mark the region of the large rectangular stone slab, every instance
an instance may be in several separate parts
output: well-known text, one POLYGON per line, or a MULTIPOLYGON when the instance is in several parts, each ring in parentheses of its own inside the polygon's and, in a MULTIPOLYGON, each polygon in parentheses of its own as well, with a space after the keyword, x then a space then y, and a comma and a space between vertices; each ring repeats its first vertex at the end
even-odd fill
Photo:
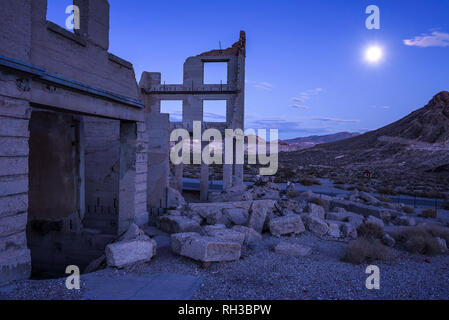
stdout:
POLYGON ((134 263, 148 261, 156 254, 157 245, 155 241, 150 239, 147 237, 140 237, 134 240, 124 241, 114 243, 107 245, 105 250, 107 262, 108 266, 113 267, 123 267, 134 263))
POLYGON ((290 234, 299 234, 305 231, 305 227, 302 220, 300 216, 295 214, 277 218, 270 220, 269 225, 270 232, 274 236, 280 236, 290 234))
POLYGON ((192 234, 178 234, 176 235, 172 235, 172 249, 180 255, 199 261, 206 262, 218 262, 239 260, 241 253, 241 245, 235 242, 231 242, 211 237, 203 237, 192 234))

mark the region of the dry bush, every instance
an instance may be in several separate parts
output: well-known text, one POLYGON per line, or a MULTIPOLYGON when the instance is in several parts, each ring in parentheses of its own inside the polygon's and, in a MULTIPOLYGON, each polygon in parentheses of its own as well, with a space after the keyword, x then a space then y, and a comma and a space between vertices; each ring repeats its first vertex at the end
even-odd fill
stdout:
POLYGON ((320 198, 316 197, 313 198, 309 201, 317 205, 324 207, 326 206, 326 204, 324 200, 320 198))
POLYGON ((425 211, 424 209, 420 215, 423 217, 428 218, 437 218, 437 214, 436 210, 430 209, 425 209, 425 211))
POLYGON ((378 200, 382 202, 391 203, 392 203, 392 200, 388 197, 381 195, 377 197, 378 200))
POLYGON ((405 206, 402 208, 403 212, 404 212, 408 214, 412 214, 416 211, 415 210, 413 207, 409 206, 405 206))
POLYGON ((305 177, 303 178, 302 178, 298 181, 304 186, 321 185, 321 183, 318 179, 311 177, 305 177))
POLYGON ((369 239, 361 237, 356 240, 351 242, 346 248, 344 257, 343 261, 349 262, 355 264, 360 264, 364 262, 369 262, 377 260, 384 261, 389 261, 394 259, 394 255, 393 250, 388 247, 384 245, 378 240, 369 239))
POLYGON ((398 194, 397 191, 392 188, 385 187, 381 186, 382 187, 377 187, 377 191, 381 194, 392 195, 396 195, 398 194))
POLYGON ((440 247, 435 237, 439 237, 449 242, 449 229, 438 225, 430 224, 426 224, 415 227, 403 227, 389 234, 394 237, 397 242, 403 245, 408 252, 426 255, 435 255, 440 253, 440 247))
POLYGON ((371 192, 371 189, 365 186, 359 184, 359 186, 358 184, 355 188, 360 191, 363 192, 367 192, 367 193, 371 192))
POLYGON ((287 196, 291 199, 299 197, 301 194, 301 192, 297 190, 291 190, 293 191, 289 191, 287 194, 287 196))
POLYGON ((384 233, 384 232, 383 228, 376 224, 370 223, 362 223, 357 229, 357 233, 359 237, 367 239, 378 239, 383 237, 384 233))

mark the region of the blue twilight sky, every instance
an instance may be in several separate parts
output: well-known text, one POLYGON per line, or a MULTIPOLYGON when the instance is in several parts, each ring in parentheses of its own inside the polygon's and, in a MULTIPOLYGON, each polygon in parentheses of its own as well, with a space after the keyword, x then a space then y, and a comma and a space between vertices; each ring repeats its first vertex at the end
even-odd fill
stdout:
MULTIPOLYGON (((247 128, 278 128, 282 139, 315 134, 327 134, 342 131, 365 131, 378 128, 399 119, 425 104, 439 91, 449 90, 449 0, 318 0, 231 0, 225 1, 197 0, 146 1, 142 0, 109 0, 111 7, 110 51, 134 64, 138 80, 142 71, 162 71, 162 80, 168 83, 182 83, 182 64, 187 57, 219 47, 219 41, 224 49, 239 39, 239 30, 245 30, 247 35, 246 77, 247 81, 245 119, 247 128), (380 8, 381 30, 365 29, 366 7, 374 3, 380 8), (380 63, 370 64, 364 60, 365 49, 373 44, 383 48, 384 56, 380 63)), ((70 0, 49 0, 48 20, 63 24, 67 16, 64 11, 70 0)))

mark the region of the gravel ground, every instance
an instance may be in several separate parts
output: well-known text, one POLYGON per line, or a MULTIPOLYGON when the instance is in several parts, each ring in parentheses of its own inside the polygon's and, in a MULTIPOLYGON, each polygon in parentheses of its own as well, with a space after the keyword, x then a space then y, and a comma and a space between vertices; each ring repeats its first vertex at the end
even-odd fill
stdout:
MULTIPOLYGON (((245 249, 240 260, 236 262, 213 264, 207 267, 184 257, 175 256, 168 247, 159 248, 156 257, 148 263, 137 264, 121 270, 105 269, 98 274, 118 277, 122 274, 149 274, 163 272, 168 272, 198 276, 203 276, 204 280, 191 299, 356 299, 449 299, 449 254, 427 258, 423 256, 396 251, 396 260, 388 263, 372 262, 380 268, 381 276, 380 290, 368 290, 365 286, 367 264, 357 266, 339 261, 343 255, 345 243, 326 238, 321 239, 309 234, 279 239, 265 235, 263 240, 254 247, 245 249), (276 254, 271 249, 281 241, 303 244, 313 248, 312 254, 307 257, 300 258, 276 254)), ((0 287, 0 299, 82 299, 82 292, 65 290, 64 280, 58 280, 32 281, 21 281, 14 284, 14 289, 5 294, 0 287)))

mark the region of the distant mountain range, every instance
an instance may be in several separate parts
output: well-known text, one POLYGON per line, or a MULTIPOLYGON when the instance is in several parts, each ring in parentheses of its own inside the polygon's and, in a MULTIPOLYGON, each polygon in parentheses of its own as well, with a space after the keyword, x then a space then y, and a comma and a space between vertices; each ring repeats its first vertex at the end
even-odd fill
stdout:
POLYGON ((316 145, 326 143, 338 141, 354 137, 360 135, 360 133, 342 132, 326 135, 315 135, 306 137, 302 137, 280 141, 280 147, 281 151, 291 151, 303 149, 312 147, 316 145))
POLYGON ((382 128, 346 139, 317 145, 311 148, 290 153, 292 157, 299 163, 309 163, 333 166, 357 166, 393 168, 401 167, 410 170, 435 170, 445 168, 449 165, 449 92, 443 91, 434 96, 426 106, 415 111, 403 118, 382 128))

